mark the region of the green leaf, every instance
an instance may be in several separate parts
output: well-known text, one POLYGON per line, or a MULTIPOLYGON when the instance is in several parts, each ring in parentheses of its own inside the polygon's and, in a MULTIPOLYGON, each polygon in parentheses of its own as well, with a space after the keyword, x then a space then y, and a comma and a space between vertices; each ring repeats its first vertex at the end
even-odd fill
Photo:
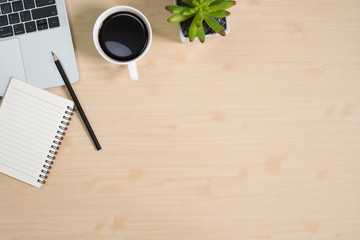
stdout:
POLYGON ((193 3, 192 5, 192 0, 181 0, 182 2, 186 4, 190 7, 194 7, 193 3))
POLYGON ((236 1, 224 1, 210 7, 210 12, 212 12, 220 10, 224 10, 229 8, 235 5, 236 3, 236 1))
POLYGON ((167 21, 171 23, 177 23, 182 22, 194 16, 192 15, 187 16, 181 15, 174 15, 170 17, 170 19, 169 17, 167 21))
POLYGON ((197 35, 201 43, 204 43, 205 41, 205 34, 203 26, 203 25, 202 23, 200 28, 198 28, 198 30, 197 35))
POLYGON ((208 13, 208 15, 209 15, 216 18, 223 18, 231 15, 231 13, 225 10, 219 10, 217 11, 208 13))
POLYGON ((202 11, 200 11, 195 15, 194 19, 196 22, 196 27, 199 28, 200 28, 201 25, 202 27, 202 23, 204 19, 204 16, 202 11))
POLYGON ((170 6, 166 6, 165 9, 170 12, 174 14, 182 14, 182 12, 184 12, 186 10, 190 9, 190 8, 178 6, 176 5, 172 5, 170 6))
POLYGON ((186 16, 191 15, 196 13, 196 9, 192 8, 189 8, 185 10, 182 12, 182 15, 186 16))
POLYGON ((210 5, 211 6, 216 5, 220 3, 226 1, 230 1, 228 0, 213 0, 210 5))
POLYGON ((200 16, 199 15, 200 12, 199 12, 195 15, 194 19, 191 24, 189 30, 189 38, 190 42, 193 42, 197 34, 198 30, 197 23, 198 23, 197 18, 198 20, 200 16))
POLYGON ((223 36, 227 35, 226 34, 224 28, 215 20, 211 17, 209 15, 205 14, 204 17, 205 22, 210 26, 208 27, 210 27, 219 34, 223 36))

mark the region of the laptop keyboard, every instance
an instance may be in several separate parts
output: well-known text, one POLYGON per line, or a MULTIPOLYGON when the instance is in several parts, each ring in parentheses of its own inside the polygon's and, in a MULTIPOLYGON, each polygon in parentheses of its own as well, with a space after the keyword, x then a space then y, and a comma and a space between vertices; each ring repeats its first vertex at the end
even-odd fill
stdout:
POLYGON ((57 9, 55 4, 55 0, 0 0, 0 38, 4 38, 38 31, 42 31, 48 29, 54 28, 60 26, 57 9))

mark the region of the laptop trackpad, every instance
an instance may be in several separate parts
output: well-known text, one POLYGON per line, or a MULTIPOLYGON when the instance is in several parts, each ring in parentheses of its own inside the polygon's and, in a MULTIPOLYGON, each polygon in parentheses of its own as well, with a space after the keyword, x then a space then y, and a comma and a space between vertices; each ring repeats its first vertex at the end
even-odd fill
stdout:
POLYGON ((1 67, 0 76, 0 96, 3 96, 9 81, 11 77, 15 77, 22 81, 26 81, 25 74, 20 47, 18 39, 10 39, 12 40, 0 41, 0 69, 1 67))

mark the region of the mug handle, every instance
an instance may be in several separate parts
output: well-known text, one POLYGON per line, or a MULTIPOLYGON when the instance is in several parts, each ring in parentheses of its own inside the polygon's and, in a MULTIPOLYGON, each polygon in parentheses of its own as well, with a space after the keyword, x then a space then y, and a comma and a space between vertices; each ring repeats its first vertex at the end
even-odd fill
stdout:
POLYGON ((128 64, 128 68, 131 80, 135 81, 139 79, 138 73, 137 66, 136 62, 133 62, 128 64))

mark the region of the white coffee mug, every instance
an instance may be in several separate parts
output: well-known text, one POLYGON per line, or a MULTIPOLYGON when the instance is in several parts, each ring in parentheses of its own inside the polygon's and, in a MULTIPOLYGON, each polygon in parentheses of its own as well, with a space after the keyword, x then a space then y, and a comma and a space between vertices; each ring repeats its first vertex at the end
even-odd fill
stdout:
POLYGON ((102 13, 97 20, 94 26, 93 33, 93 40, 96 48, 102 57, 112 63, 120 65, 128 65, 128 69, 132 80, 137 80, 139 79, 137 67, 136 62, 142 58, 147 52, 150 47, 152 39, 152 31, 151 26, 147 18, 138 10, 132 7, 126 6, 116 6, 109 9, 102 13), (119 61, 112 58, 107 55, 103 50, 100 44, 99 39, 99 32, 104 22, 108 17, 112 15, 121 12, 127 12, 136 16, 142 20, 145 25, 147 29, 148 38, 147 40, 147 44, 145 48, 140 55, 133 59, 128 61, 119 61))

